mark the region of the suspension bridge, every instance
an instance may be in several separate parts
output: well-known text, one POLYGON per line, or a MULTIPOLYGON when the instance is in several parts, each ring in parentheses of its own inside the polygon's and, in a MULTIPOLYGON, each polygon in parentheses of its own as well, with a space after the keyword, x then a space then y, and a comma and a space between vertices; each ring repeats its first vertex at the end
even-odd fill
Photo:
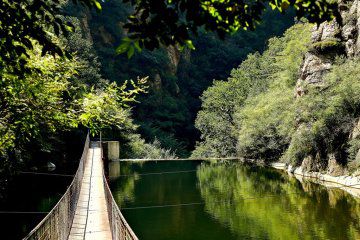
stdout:
POLYGON ((100 141, 90 141, 89 134, 86 139, 83 151, 77 171, 71 183, 62 197, 52 210, 45 217, 23 240, 122 240, 139 240, 128 224, 122 214, 113 197, 104 174, 104 169, 102 157, 102 147, 100 141))

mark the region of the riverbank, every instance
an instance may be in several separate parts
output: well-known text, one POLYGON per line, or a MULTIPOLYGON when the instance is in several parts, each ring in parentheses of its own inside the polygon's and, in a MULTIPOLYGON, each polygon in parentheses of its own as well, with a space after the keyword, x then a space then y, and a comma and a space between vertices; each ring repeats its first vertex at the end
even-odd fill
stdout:
POLYGON ((305 171, 300 167, 295 168, 290 165, 284 163, 276 162, 269 165, 272 166, 270 167, 277 169, 285 171, 291 175, 294 175, 298 180, 303 181, 305 180, 320 184, 330 188, 339 188, 351 194, 352 195, 360 198, 360 177, 346 175, 340 176, 332 176, 328 174, 324 174, 320 172, 309 172, 305 171))

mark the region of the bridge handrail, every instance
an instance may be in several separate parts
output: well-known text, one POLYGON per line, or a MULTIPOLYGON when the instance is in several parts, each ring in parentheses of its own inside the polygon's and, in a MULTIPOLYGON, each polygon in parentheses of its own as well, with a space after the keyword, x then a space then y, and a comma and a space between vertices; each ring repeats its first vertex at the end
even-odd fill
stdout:
MULTIPOLYGON (((112 236, 112 240, 138 240, 138 238, 131 228, 122 214, 112 194, 107 181, 107 180, 104 173, 103 176, 103 180, 107 205, 108 211, 109 220, 112 236)), ((101 155, 103 159, 103 151, 101 139, 100 137, 101 155)))
POLYGON ((117 204, 114 199, 110 189, 107 183, 107 181, 104 176, 105 194, 107 203, 110 226, 112 234, 112 239, 115 240, 138 240, 137 236, 136 235, 131 228, 122 214, 117 204))
POLYGON ((89 148, 89 144, 90 140, 89 133, 87 135, 82 155, 79 164, 78 168, 74 177, 71 183, 68 187, 65 193, 49 213, 45 217, 23 240, 66 240, 70 232, 75 213, 77 203, 79 195, 81 185, 81 181, 84 173, 85 163, 87 156, 89 148))

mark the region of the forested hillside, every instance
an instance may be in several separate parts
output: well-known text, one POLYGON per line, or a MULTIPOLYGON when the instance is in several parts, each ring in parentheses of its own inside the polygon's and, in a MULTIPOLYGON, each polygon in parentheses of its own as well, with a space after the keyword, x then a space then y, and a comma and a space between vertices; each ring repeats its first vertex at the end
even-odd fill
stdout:
MULTIPOLYGON (((230 85, 223 98, 236 91, 236 96, 229 99, 223 107, 217 103, 206 105, 207 100, 212 101, 212 91, 223 84, 218 82, 203 94, 203 109, 197 117, 208 117, 205 111, 220 111, 225 117, 230 124, 224 124, 220 132, 229 132, 227 127, 247 126, 245 121, 238 112, 240 108, 245 111, 248 102, 253 98, 254 104, 261 104, 260 96, 268 94, 269 90, 277 88, 274 79, 287 78, 285 88, 277 91, 293 89, 296 72, 304 51, 309 48, 300 37, 306 39, 305 29, 291 30, 283 38, 270 40, 270 48, 264 52, 268 38, 281 34, 294 23, 294 15, 318 22, 338 15, 335 4, 324 1, 318 4, 308 1, 303 3, 267 2, 258 1, 246 6, 236 2, 237 9, 225 8, 217 3, 209 8, 198 4, 200 15, 194 15, 191 8, 186 20, 178 18, 190 6, 180 1, 177 9, 173 8, 172 3, 162 2, 163 10, 131 1, 132 7, 119 0, 111 0, 100 3, 94 0, 62 1, 40 1, 27 1, 21 2, 3 1, 0 10, 9 14, 1 14, 2 23, 0 30, 5 37, 0 49, 2 53, 0 60, 2 78, 0 131, 3 136, 0 141, 1 164, 9 166, 13 164, 32 165, 34 158, 45 159, 54 151, 61 150, 64 134, 74 135, 79 130, 88 128, 94 136, 102 130, 111 137, 121 139, 125 155, 134 157, 157 156, 188 156, 200 134, 194 127, 194 121, 201 104, 199 97, 216 79, 225 79, 232 69, 241 63, 239 69, 232 71, 233 79, 237 79, 239 75, 245 75, 248 80, 237 88, 230 85), (136 40, 136 29, 129 27, 129 22, 135 21, 141 24, 154 24, 152 17, 156 16, 164 25, 163 13, 170 13, 168 20, 175 24, 169 33, 173 39, 169 42, 168 36, 164 35, 164 26, 158 26, 159 31, 149 32, 136 40), (130 59, 123 54, 122 41, 129 41, 130 50, 125 49, 130 59), (138 11, 138 17, 149 10, 155 14, 136 19, 133 10, 138 11), (224 40, 220 39, 226 33, 233 33, 224 40), (187 24, 193 25, 191 30, 182 28, 187 24), (245 15, 237 14, 242 9, 246 11, 245 15), (258 81, 251 81, 255 74, 258 81), (220 11, 214 15, 213 8, 220 11), (182 21, 182 25, 176 25, 177 21, 182 21), (138 99, 142 104, 134 104, 138 99), (256 31, 247 31, 256 27, 256 31), (134 54, 134 45, 138 51, 134 54), (191 51, 192 45, 197 49, 191 51), (249 53, 253 54, 245 60, 249 53)), ((234 154, 240 149, 242 153, 257 157, 267 156, 273 152, 281 152, 288 144, 280 137, 276 137, 273 147, 264 146, 259 153, 253 150, 254 143, 241 145, 236 134, 232 133, 219 140, 217 133, 207 127, 214 119, 196 122, 205 142, 200 144, 194 154, 206 147, 208 142, 221 141, 210 145, 219 155, 234 154)), ((315 42, 313 48, 320 51, 328 46, 337 49, 341 44, 331 38, 324 42, 315 42)), ((356 21, 348 17, 347 22, 356 21)), ((281 134, 288 134, 286 129, 281 134)))
POLYGON ((213 86, 206 90, 202 96, 202 108, 196 119, 196 126, 201 132, 202 141, 197 146, 193 153, 193 157, 206 156, 221 156, 238 155, 266 161, 282 161, 290 165, 290 171, 298 165, 305 171, 324 171, 333 175, 340 175, 355 171, 360 163, 359 125, 360 109, 360 83, 358 26, 359 21, 358 0, 340 6, 342 18, 316 26, 306 23, 298 23, 287 30, 284 36, 270 39, 266 52, 251 54, 237 68, 233 69, 228 79, 214 82, 213 86))
POLYGON ((241 31, 227 38, 224 42, 215 34, 202 31, 199 36, 192 40, 196 50, 185 49, 180 52, 178 47, 171 46, 152 51, 146 50, 136 54, 130 59, 123 55, 116 55, 116 48, 126 34, 122 27, 126 21, 127 16, 132 9, 120 0, 112 0, 104 2, 101 13, 94 11, 90 12, 84 11, 79 7, 72 6, 67 9, 69 13, 81 19, 82 26, 88 38, 92 40, 94 48, 101 64, 101 72, 104 77, 110 80, 121 84, 125 80, 139 77, 149 76, 149 85, 148 94, 139 97, 141 104, 136 105, 133 111, 135 122, 140 126, 139 131, 148 142, 152 142, 156 139, 166 148, 175 150, 179 156, 186 156, 199 138, 199 134, 194 125, 196 114, 200 107, 199 97, 206 88, 212 84, 213 79, 223 79, 229 74, 231 69, 240 64, 248 54, 257 51, 262 52, 266 46, 266 42, 270 37, 282 34, 284 30, 294 23, 294 16, 290 14, 284 15, 270 11, 265 13, 264 22, 254 31, 241 31))

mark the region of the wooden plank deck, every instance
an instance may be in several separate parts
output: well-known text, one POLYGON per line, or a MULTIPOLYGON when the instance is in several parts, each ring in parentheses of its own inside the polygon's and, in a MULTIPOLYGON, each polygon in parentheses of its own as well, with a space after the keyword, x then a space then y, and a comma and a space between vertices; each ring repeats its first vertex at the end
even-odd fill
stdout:
POLYGON ((98 142, 91 142, 87 160, 85 166, 84 176, 82 180, 81 189, 74 219, 68 240, 111 240, 112 238, 108 216, 103 179, 103 165, 101 157, 101 150, 98 142))

